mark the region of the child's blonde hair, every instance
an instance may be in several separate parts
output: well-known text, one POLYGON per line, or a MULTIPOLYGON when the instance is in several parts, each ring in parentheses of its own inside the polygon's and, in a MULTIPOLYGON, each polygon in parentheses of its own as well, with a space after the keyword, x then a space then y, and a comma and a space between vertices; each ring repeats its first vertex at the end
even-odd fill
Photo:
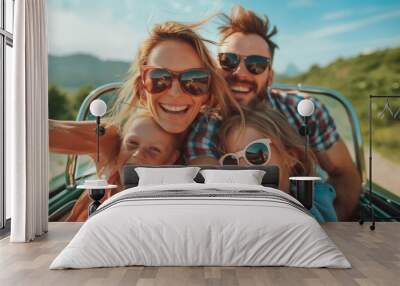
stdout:
MULTIPOLYGON (((287 152, 282 152, 282 154, 286 159, 295 161, 294 167, 290 171, 290 175, 294 176, 305 175, 312 175, 314 172, 314 166, 316 161, 315 156, 312 152, 308 152, 306 161, 304 143, 302 138, 293 128, 288 122, 284 115, 277 111, 264 106, 260 108, 250 109, 247 107, 242 107, 245 120, 245 127, 250 126, 256 129, 267 137, 272 137, 280 141, 287 152)), ((219 132, 218 145, 222 153, 225 153, 224 148, 224 144, 228 135, 232 130, 232 128, 239 127, 241 124, 240 116, 235 115, 223 121, 223 122, 219 132)), ((239 134, 243 132, 242 126, 239 133, 239 134)))

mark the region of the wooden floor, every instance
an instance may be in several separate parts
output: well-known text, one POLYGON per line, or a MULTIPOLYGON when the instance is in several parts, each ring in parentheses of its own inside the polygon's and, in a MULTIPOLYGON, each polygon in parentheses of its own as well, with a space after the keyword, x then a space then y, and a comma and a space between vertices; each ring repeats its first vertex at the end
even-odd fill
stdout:
POLYGON ((169 286, 190 285, 287 285, 400 285, 400 223, 377 223, 377 228, 374 232, 370 231, 368 224, 361 226, 356 223, 330 223, 323 226, 329 235, 335 242, 352 264, 353 268, 348 270, 330 269, 312 269, 281 267, 132 267, 77 270, 48 270, 50 263, 79 229, 81 223, 50 223, 48 234, 29 244, 11 244, 7 238, 0 241, 0 286, 35 285, 66 285, 70 286, 79 285, 165 285, 169 286))

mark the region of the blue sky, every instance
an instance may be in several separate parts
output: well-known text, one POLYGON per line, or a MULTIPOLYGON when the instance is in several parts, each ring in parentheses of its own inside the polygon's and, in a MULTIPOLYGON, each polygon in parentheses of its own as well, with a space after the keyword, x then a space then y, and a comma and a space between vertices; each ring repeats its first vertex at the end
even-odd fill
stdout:
MULTIPOLYGON (((275 39, 280 48, 277 52, 274 67, 277 72, 282 73, 289 64, 294 64, 301 70, 306 70, 313 64, 325 65, 339 57, 347 57, 361 53, 367 53, 381 48, 400 46, 400 1, 392 0, 373 1, 369 0, 337 0, 333 1, 323 0, 240 1, 222 0, 198 0, 194 1, 180 0, 90 0, 48 0, 49 46, 49 53, 60 55, 80 52, 93 54, 103 59, 132 60, 140 43, 147 35, 148 31, 156 23, 168 20, 184 21, 189 22, 199 20, 215 12, 222 11, 228 13, 234 4, 240 4, 247 8, 268 16, 272 24, 278 27, 279 33, 275 39)), ((214 20, 199 31, 202 35, 216 41, 218 21, 214 20)), ((217 48, 210 47, 214 54, 217 48)))

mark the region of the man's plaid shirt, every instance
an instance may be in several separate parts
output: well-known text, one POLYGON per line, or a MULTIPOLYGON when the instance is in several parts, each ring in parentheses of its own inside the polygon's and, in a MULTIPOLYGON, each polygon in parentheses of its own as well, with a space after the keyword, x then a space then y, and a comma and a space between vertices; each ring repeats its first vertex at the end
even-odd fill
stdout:
MULTIPOLYGON (((187 139, 187 143, 185 147, 185 162, 201 157, 210 157, 218 159, 221 155, 217 147, 217 139, 219 127, 221 126, 221 118, 214 115, 200 114, 193 124, 187 139)), ((309 142, 312 149, 316 151, 327 151, 332 145, 338 141, 339 137, 335 123, 328 110, 321 102, 314 98, 312 98, 315 108, 313 115, 309 119, 308 123, 315 127, 314 131, 309 138, 309 142)), ((267 98, 267 102, 275 109, 283 113, 287 118, 289 123, 298 131, 303 123, 303 118, 297 113, 297 105, 304 97, 295 93, 278 93, 272 92, 267 98)))

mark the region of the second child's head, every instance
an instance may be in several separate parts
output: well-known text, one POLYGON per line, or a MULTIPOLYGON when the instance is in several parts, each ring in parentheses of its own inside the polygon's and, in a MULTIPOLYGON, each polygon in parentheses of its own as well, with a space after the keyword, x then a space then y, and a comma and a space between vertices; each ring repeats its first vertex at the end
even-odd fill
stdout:
POLYGON ((174 164, 177 160, 180 154, 179 149, 180 136, 175 134, 168 133, 157 124, 150 113, 146 111, 141 111, 133 114, 124 125, 121 133, 122 141, 117 163, 120 167, 128 163, 144 165, 161 165, 174 164))
POLYGON ((220 163, 228 165, 236 164, 243 165, 275 165, 279 167, 280 171, 280 189, 289 193, 289 176, 304 175, 312 175, 314 168, 314 159, 313 155, 308 155, 307 161, 305 162, 304 140, 298 134, 289 124, 284 116, 277 111, 267 108, 252 110, 244 108, 245 122, 244 127, 239 116, 235 115, 225 120, 222 124, 219 134, 219 146, 224 155, 221 158, 220 163))

